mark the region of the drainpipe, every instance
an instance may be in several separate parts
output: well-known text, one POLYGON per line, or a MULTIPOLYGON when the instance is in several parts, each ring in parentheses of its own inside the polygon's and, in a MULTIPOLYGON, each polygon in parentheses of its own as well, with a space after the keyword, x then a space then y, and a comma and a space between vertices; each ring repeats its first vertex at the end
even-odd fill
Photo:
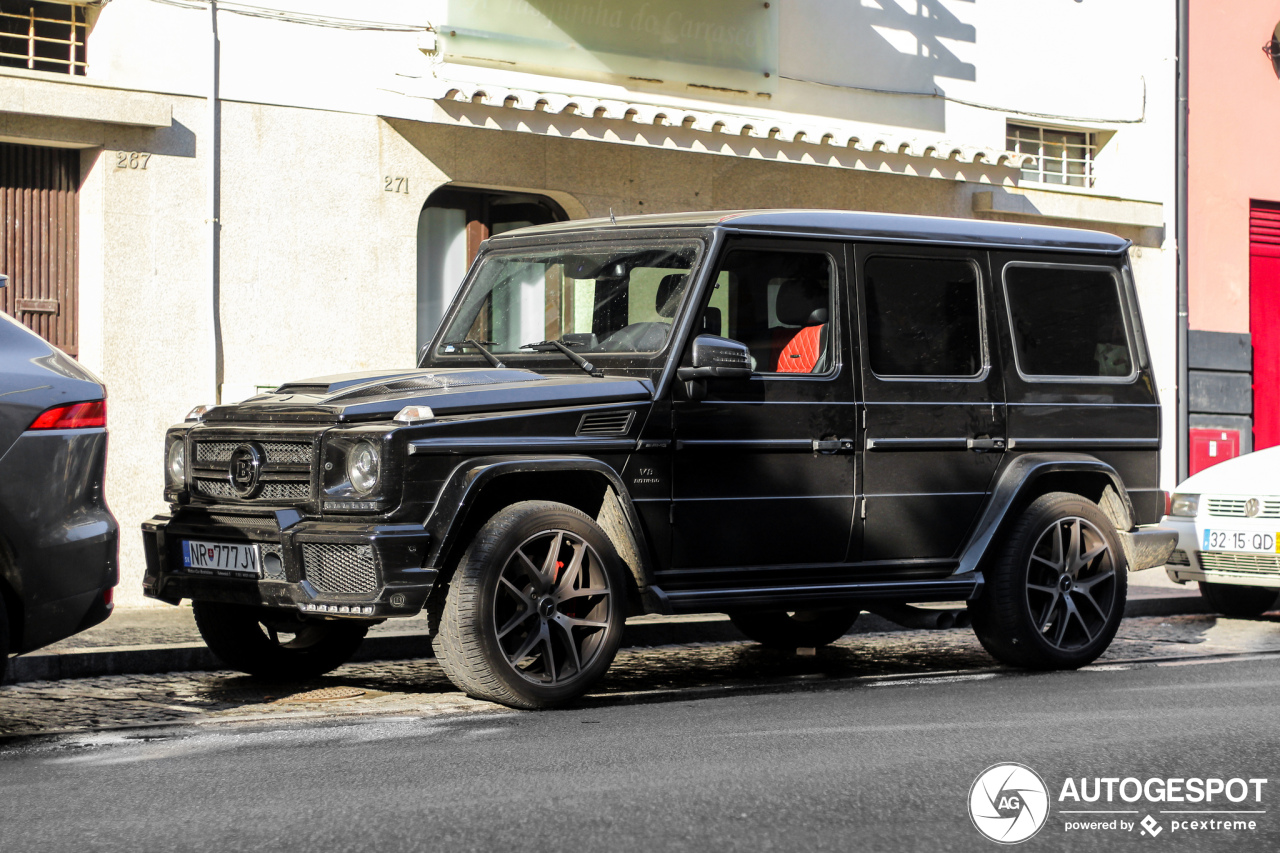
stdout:
POLYGON ((216 0, 209 0, 211 52, 210 76, 208 81, 206 138, 208 151, 206 163, 208 169, 207 180, 207 234, 209 258, 208 275, 208 290, 211 303, 211 326, 213 345, 213 388, 215 404, 221 404, 223 377, 223 353, 220 311, 220 225, 219 221, 220 201, 220 126, 219 81, 220 49, 218 35, 216 0))
POLYGON ((1189 468, 1189 445, 1188 287, 1187 249, 1188 245, 1188 142, 1189 0, 1177 0, 1177 89, 1176 120, 1175 209, 1175 232, 1177 267, 1177 322, 1176 337, 1177 359, 1177 483, 1187 479, 1189 468))

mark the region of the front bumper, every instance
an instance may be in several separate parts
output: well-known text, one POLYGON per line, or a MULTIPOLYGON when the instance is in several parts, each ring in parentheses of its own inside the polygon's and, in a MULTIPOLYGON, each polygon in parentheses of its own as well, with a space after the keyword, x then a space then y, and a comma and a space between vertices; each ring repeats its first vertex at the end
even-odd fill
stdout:
POLYGON ((144 595, 175 604, 185 598, 281 608, 330 617, 372 619, 414 615, 420 612, 435 584, 437 571, 422 567, 431 537, 420 525, 386 524, 328 521, 303 521, 295 510, 278 510, 271 514, 237 514, 184 509, 175 514, 156 516, 142 525, 147 567, 143 581, 144 595), (182 559, 182 540, 260 544, 265 558, 263 577, 248 577, 228 572, 185 568, 182 559))
POLYGON ((1204 582, 1244 586, 1280 588, 1280 554, 1217 551, 1205 552, 1201 550, 1205 527, 1217 527, 1243 530, 1276 535, 1280 525, 1275 519, 1214 518, 1202 520, 1195 518, 1166 516, 1159 526, 1177 534, 1178 538, 1176 549, 1165 568, 1169 578, 1177 583, 1204 582))

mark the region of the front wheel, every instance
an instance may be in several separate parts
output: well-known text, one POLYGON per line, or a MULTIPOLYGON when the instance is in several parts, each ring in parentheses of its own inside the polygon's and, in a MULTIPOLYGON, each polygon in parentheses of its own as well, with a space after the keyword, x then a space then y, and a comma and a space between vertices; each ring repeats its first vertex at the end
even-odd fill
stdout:
POLYGON ((206 644, 220 660, 232 668, 252 675, 275 680, 307 679, 329 672, 349 660, 359 648, 370 626, 366 623, 349 621, 307 621, 288 611, 219 602, 195 601, 193 607, 196 624, 206 644))
POLYGON ((626 583, 621 561, 607 536, 589 516, 565 504, 529 501, 512 505, 492 517, 477 533, 451 580, 433 645, 436 658, 451 681, 470 696, 519 708, 542 708, 563 704, 585 693, 608 669, 620 644, 625 616, 626 583))
POLYGON ((1205 582, 1199 582, 1199 588, 1202 596, 1214 611, 1229 617, 1240 618, 1253 618, 1275 608, 1280 591, 1273 588, 1257 587, 1205 582))
POLYGON ((769 648, 787 650, 799 648, 814 648, 831 644, 845 635, 855 622, 861 612, 857 609, 847 609, 816 611, 776 611, 760 612, 744 611, 729 614, 732 624, 748 638, 769 648))
POLYGON ((979 599, 970 605, 974 630, 985 649, 1004 664, 1037 669, 1074 669, 1092 662, 1107 649, 1117 630, 1125 607, 1127 566, 1114 526, 1096 504, 1076 494, 1057 492, 1040 496, 1024 511, 989 570, 986 587, 979 599))

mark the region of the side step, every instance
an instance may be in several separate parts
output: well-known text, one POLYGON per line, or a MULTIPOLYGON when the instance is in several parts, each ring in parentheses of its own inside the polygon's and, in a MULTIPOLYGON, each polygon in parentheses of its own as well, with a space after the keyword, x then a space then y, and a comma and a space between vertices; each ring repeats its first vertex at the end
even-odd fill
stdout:
POLYGON ((649 591, 665 604, 669 613, 723 612, 743 608, 797 609, 803 607, 862 604, 864 609, 875 611, 875 604, 882 603, 889 605, 917 602, 970 600, 978 594, 983 581, 980 571, 933 580, 883 581, 812 585, 727 588, 664 591, 652 586, 649 591))

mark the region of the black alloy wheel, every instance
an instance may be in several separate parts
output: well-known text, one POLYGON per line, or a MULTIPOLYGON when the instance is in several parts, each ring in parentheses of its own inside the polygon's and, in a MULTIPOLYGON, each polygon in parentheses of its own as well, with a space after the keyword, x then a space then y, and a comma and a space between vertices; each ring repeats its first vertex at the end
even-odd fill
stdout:
POLYGON ((1202 596, 1214 611, 1228 617, 1239 618, 1254 618, 1268 611, 1276 608, 1280 590, 1272 588, 1236 585, 1218 583, 1200 582, 1199 587, 1202 596))
POLYGON ((975 632, 988 652, 1006 664, 1039 669, 1077 668, 1093 661, 1110 645, 1123 615, 1127 588, 1127 565, 1113 525, 1096 504, 1078 495, 1059 492, 1040 496, 1028 507, 1011 532, 1000 555, 988 571, 987 587, 978 600, 970 604, 975 632))
POLYGON ((860 614, 856 608, 833 610, 811 611, 740 611, 729 614, 732 624, 748 638, 768 648, 787 650, 802 648, 815 648, 831 644, 843 637, 853 625, 860 614))
POLYGON ((473 697, 521 708, 540 708, 563 704, 585 693, 610 666, 620 642, 625 615, 626 587, 622 564, 607 536, 590 517, 567 505, 526 500, 496 514, 478 532, 451 581, 433 644, 437 659, 452 682, 473 697))
POLYGON ((232 668, 251 675, 273 680, 307 679, 329 672, 349 660, 359 648, 370 626, 368 622, 352 620, 305 620, 290 611, 217 602, 195 601, 193 607, 196 624, 206 644, 220 660, 232 668))

